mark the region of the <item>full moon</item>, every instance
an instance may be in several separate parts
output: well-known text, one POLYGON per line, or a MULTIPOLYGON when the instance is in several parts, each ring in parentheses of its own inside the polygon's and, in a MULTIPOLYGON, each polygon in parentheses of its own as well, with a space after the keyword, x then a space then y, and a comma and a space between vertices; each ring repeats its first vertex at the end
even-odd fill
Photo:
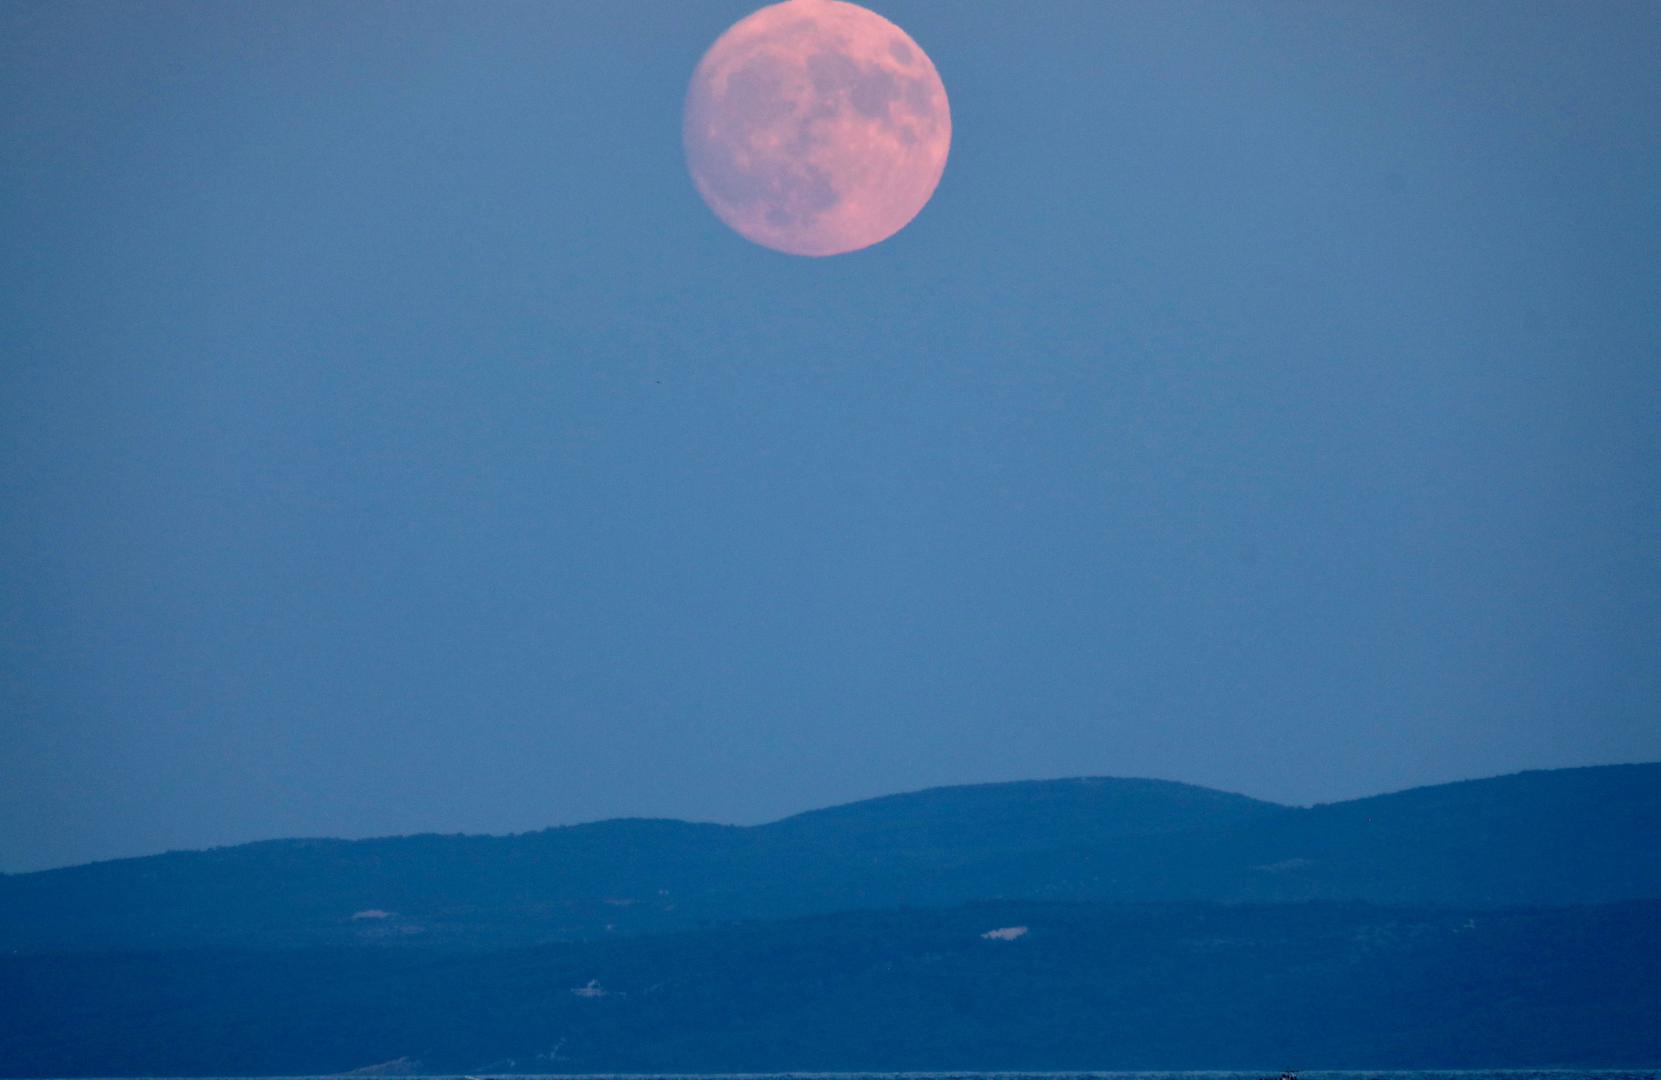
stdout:
POLYGON ((743 236, 766 247, 796 255, 827 256, 862 249, 886 239, 908 224, 930 199, 944 171, 952 126, 945 89, 931 60, 903 30, 878 14, 843 0, 788 0, 759 10, 730 27, 709 49, 695 70, 684 107, 683 140, 689 169, 699 193, 721 220, 743 236))

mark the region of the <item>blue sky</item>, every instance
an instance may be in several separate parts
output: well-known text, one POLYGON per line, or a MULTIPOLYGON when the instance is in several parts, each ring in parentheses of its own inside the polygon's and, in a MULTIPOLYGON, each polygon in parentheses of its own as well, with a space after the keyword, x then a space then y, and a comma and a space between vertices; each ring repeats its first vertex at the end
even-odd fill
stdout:
POLYGON ((351 4, 9 3, 0 12, 0 698, 0 870, 279 836, 518 830, 624 814, 752 822, 831 802, 942 783, 1084 774, 1160 776, 1300 803, 1521 769, 1661 758, 1661 81, 1661 14, 1653 4, 1103 4, 878 4, 929 53, 951 94, 955 143, 935 200, 892 241, 832 260, 785 257, 736 238, 700 203, 680 159, 680 104, 693 64, 744 3, 351 4))

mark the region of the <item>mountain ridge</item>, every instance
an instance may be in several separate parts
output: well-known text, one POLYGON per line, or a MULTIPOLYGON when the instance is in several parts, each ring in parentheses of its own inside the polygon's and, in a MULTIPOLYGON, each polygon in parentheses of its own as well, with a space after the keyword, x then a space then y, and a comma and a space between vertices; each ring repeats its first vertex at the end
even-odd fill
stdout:
POLYGON ((1173 781, 1089 777, 936 788, 821 808, 752 827, 658 819, 614 819, 505 836, 423 835, 362 840, 274 840, 0 877, 0 947, 14 950, 364 944, 492 948, 619 934, 656 933, 745 919, 780 918, 855 908, 935 906, 1011 898, 1073 902, 1287 902, 1317 900, 1488 905, 1596 902, 1661 896, 1661 857, 1644 838, 1661 834, 1661 763, 1521 772, 1307 807, 1292 807, 1173 781))
POLYGON ((263 838, 196 848, 173 848, 142 854, 118 856, 23 871, 0 871, 0 880, 55 874, 118 863, 128 863, 179 856, 221 853, 247 848, 366 845, 411 840, 507 841, 577 830, 591 830, 614 826, 660 826, 739 831, 767 830, 867 806, 898 803, 944 793, 1044 787, 1054 785, 1122 783, 1187 789, 1274 808, 1295 809, 1299 807, 1186 782, 1154 778, 1081 775, 1040 779, 994 781, 940 785, 814 807, 757 823, 741 824, 649 815, 628 815, 557 824, 515 832, 452 832, 426 831, 357 837, 314 835, 263 838))
POLYGON ((762 822, 740 824, 648 815, 628 815, 552 825, 517 832, 495 833, 443 832, 427 831, 358 837, 319 835, 263 838, 197 848, 172 848, 150 853, 112 857, 24 871, 0 871, 0 880, 61 873, 91 867, 184 855, 197 855, 264 846, 352 845, 435 838, 465 840, 511 840, 564 831, 628 824, 666 825, 741 831, 764 830, 806 819, 879 804, 891 804, 942 793, 1038 787, 1054 785, 1120 783, 1166 786, 1208 793, 1283 810, 1315 810, 1387 800, 1414 793, 1492 784, 1524 777, 1627 770, 1661 769, 1661 762, 1633 762, 1556 768, 1539 768, 1411 787, 1350 798, 1305 804, 1285 803, 1183 781, 1154 778, 1086 774, 1040 779, 1005 780, 940 785, 874 796, 802 810, 762 822))

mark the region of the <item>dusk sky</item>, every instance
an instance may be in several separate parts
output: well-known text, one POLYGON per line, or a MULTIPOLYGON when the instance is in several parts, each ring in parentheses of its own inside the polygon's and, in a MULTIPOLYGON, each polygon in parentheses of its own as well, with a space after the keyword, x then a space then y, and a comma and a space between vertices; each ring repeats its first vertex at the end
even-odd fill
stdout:
POLYGON ((623 815, 754 823, 819 805, 939 784, 1093 774, 1165 777, 1301 804, 1522 769, 1661 759, 1661 7, 1652 2, 873 3, 932 56, 951 100, 952 150, 936 195, 909 227, 872 249, 818 260, 782 255, 737 237, 701 201, 682 160, 682 98, 702 51, 753 3, 157 3, 5 0, 0 28, 0 871, 282 836, 517 831, 623 815))

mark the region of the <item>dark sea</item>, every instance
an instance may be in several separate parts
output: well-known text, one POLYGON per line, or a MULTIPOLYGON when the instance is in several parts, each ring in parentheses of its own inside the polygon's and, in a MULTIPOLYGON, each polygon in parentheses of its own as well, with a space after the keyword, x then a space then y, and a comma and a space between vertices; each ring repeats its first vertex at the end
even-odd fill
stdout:
MULTIPOLYGON (((384 1074, 365 1071, 342 1074, 260 1077, 253 1080, 474 1080, 1284 1080, 1280 1070, 1203 1070, 1177 1071, 1019 1072, 1015 1071, 951 1072, 810 1072, 726 1073, 576 1073, 384 1074)), ((1661 1066, 1637 1068, 1586 1068, 1391 1070, 1297 1070, 1289 1075, 1296 1080, 1661 1080, 1661 1066)), ((92 1080, 252 1080, 248 1077, 166 1077, 120 1078, 92 1078, 92 1080)))

